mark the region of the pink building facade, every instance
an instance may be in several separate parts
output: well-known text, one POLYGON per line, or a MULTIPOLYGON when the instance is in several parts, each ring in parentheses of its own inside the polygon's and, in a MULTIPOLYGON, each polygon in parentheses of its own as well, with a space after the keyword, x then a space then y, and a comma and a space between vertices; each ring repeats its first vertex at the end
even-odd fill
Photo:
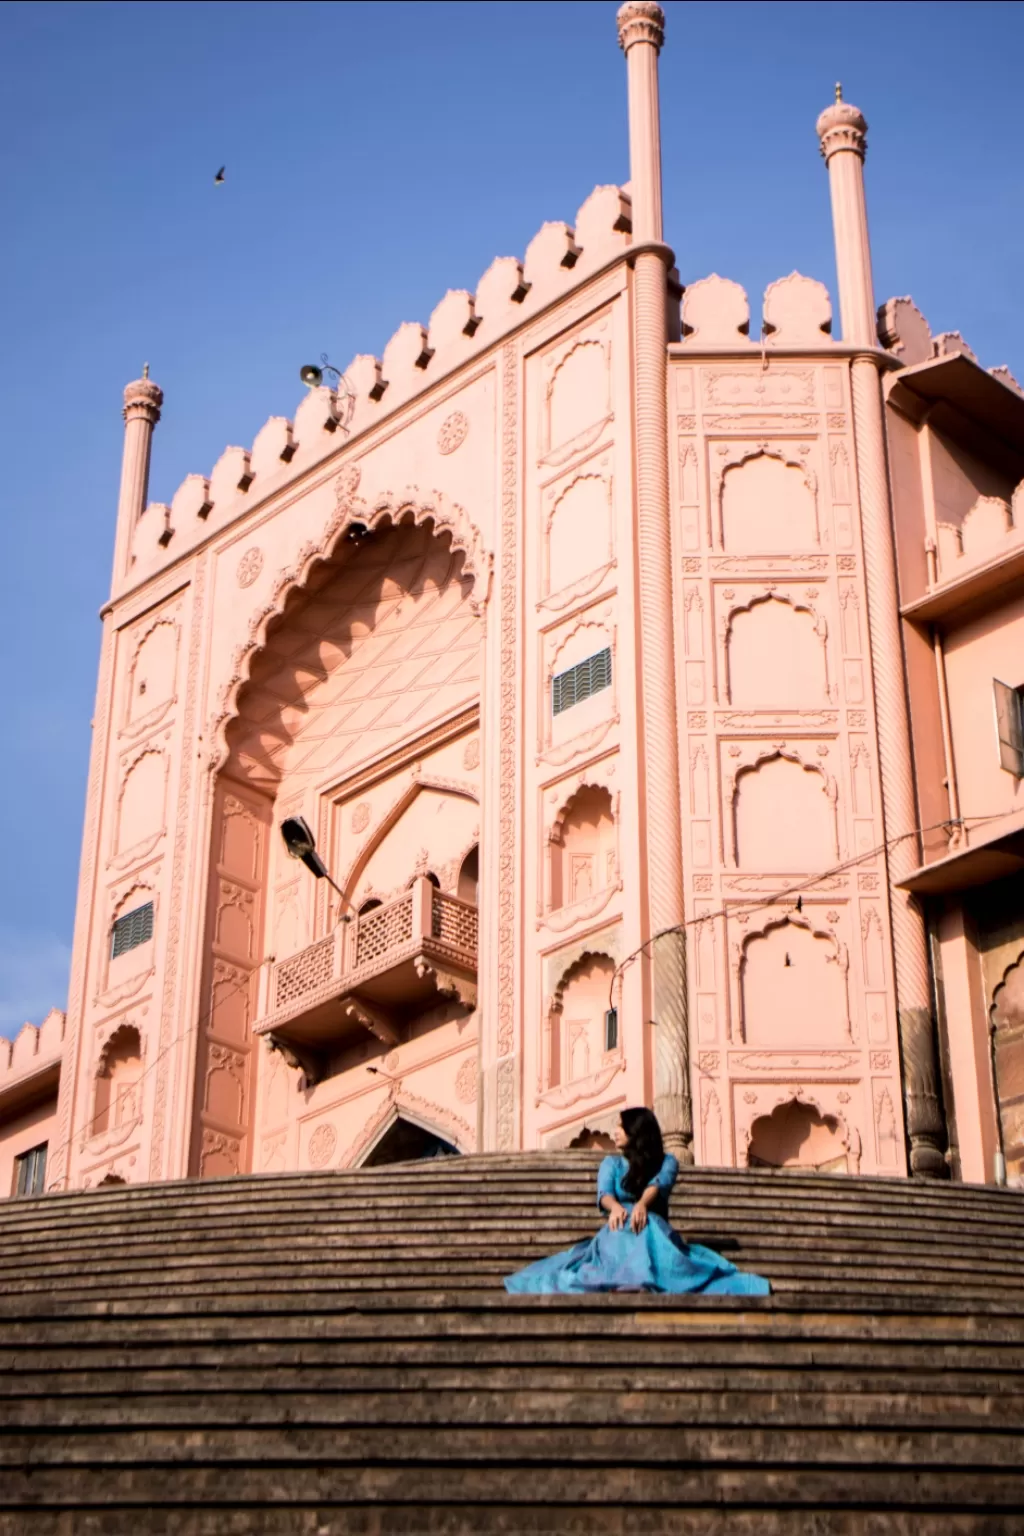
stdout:
MULTIPOLYGON (((768 286, 759 317, 739 285, 716 275, 682 286, 662 230, 657 64, 665 22, 657 4, 629 3, 618 14, 629 89, 630 184, 596 188, 570 225, 545 223, 520 259, 496 259, 472 293, 448 292, 425 325, 403 324, 377 357, 356 357, 335 390, 323 384, 161 505, 147 502, 150 444, 164 398, 148 377, 129 384, 111 599, 106 607, 67 1025, 31 1137, 49 1143, 46 1187, 355 1165, 417 1155, 589 1144, 607 1135, 625 1104, 651 1103, 680 1158, 706 1164, 790 1166, 992 1180, 1011 1156, 1024 923, 1011 876, 1023 810, 1012 738, 1023 684, 1024 397, 951 338, 934 339, 909 300, 889 301, 876 321, 864 196, 865 120, 838 99, 817 122, 836 228, 839 324, 823 284, 793 273, 768 286), (279 827, 298 816, 310 827, 330 882, 288 854, 279 827)), ((0 1070, 0 1147, 8 1140, 0 1070)))

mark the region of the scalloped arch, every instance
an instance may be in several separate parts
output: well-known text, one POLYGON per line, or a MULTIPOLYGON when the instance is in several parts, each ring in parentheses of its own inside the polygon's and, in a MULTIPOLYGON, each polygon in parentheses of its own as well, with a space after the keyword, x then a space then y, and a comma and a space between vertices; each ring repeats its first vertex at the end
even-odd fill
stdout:
POLYGON ((397 495, 387 491, 368 501, 355 496, 351 478, 342 472, 335 480, 336 508, 319 543, 309 542, 300 549, 293 564, 281 574, 270 600, 250 618, 248 639, 235 650, 231 677, 222 690, 220 709, 209 729, 211 747, 207 766, 216 773, 227 763, 230 752, 226 733, 231 720, 237 715, 239 696, 250 677, 252 664, 257 654, 264 648, 269 628, 282 617, 290 594, 306 586, 315 567, 330 560, 354 523, 371 530, 388 523, 396 528, 407 521, 418 527, 430 523, 436 533, 449 533, 452 546, 464 555, 463 576, 473 582, 472 612, 482 617, 490 595, 493 555, 485 546, 479 529, 459 503, 448 500, 441 492, 423 492, 412 486, 397 495))
POLYGON ((562 1011, 564 990, 587 964, 597 960, 605 960, 612 967, 614 984, 616 967, 615 959, 605 949, 585 949, 575 957, 562 973, 552 997, 551 1011, 562 1011))

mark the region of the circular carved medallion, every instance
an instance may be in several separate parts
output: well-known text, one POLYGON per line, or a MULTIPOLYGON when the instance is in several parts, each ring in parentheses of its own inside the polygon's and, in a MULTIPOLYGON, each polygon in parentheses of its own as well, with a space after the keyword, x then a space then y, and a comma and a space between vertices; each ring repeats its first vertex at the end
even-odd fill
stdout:
POLYGON ((469 424, 467 418, 463 412, 457 411, 450 415, 442 422, 438 435, 438 448, 441 454, 448 455, 456 451, 465 439, 468 433, 469 424))
POLYGON ((258 577, 263 567, 264 557, 261 549, 254 545, 242 555, 238 565, 236 574, 238 585, 243 588, 250 586, 258 577))
POLYGON ((480 745, 479 738, 473 738, 465 745, 463 756, 463 766, 468 771, 472 771, 478 767, 480 760, 480 745))
POLYGON ((351 823, 353 832, 360 833, 365 830, 369 823, 371 814, 369 803, 361 802, 354 807, 352 814, 351 823))
POLYGON ((337 1142, 337 1132, 331 1124, 321 1124, 313 1132, 310 1139, 308 1149, 308 1159, 311 1166, 316 1167, 322 1167, 326 1165, 336 1150, 337 1142))
POLYGON ((460 1067, 456 1076, 456 1094, 461 1103, 474 1103, 477 1097, 477 1062, 472 1059, 467 1059, 460 1067))

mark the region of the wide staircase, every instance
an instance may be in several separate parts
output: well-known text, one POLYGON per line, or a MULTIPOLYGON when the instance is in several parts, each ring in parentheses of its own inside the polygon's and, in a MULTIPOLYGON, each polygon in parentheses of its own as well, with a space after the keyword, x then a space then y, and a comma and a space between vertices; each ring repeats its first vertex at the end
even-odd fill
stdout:
POLYGON ((461 1157, 359 1171, 118 1188, 0 1203, 0 1536, 108 1536, 510 1532, 663 1533, 726 1536, 1024 1533, 1024 1196, 1012 1192, 867 1178, 697 1170, 682 1175, 672 1203, 676 1228, 772 1278, 774 1295, 763 1300, 629 1295, 511 1299, 500 1286, 504 1273, 596 1231, 593 1153, 461 1157))

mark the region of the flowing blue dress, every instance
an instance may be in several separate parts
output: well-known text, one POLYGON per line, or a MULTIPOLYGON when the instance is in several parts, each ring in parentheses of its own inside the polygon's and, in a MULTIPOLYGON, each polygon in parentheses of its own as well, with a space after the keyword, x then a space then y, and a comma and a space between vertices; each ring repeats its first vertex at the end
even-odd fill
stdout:
MULTIPOLYGON (((628 1222, 617 1232, 605 1224, 592 1239, 584 1240, 563 1252, 538 1260, 505 1279, 505 1288, 513 1294, 560 1294, 628 1290, 683 1294, 687 1293, 762 1296, 770 1294, 770 1282, 758 1275, 740 1270, 716 1252, 699 1245, 686 1243, 668 1224, 668 1198, 677 1176, 678 1162, 667 1154, 657 1175, 649 1182, 660 1191, 649 1207, 647 1223, 641 1233, 633 1233, 628 1222)), ((636 1199, 623 1187, 629 1164, 620 1156, 606 1156, 599 1167, 597 1186, 598 1207, 604 1195, 612 1195, 630 1214, 636 1199)))

